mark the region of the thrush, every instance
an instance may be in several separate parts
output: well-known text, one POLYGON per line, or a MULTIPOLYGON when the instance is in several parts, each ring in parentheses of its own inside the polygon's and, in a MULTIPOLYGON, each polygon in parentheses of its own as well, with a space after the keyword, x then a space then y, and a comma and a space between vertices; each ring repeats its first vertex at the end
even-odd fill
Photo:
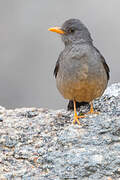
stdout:
POLYGON ((93 105, 92 101, 97 98, 101 96, 105 90, 107 86, 109 78, 109 68, 104 58, 99 51, 93 44, 93 41, 91 37, 90 33, 87 28, 80 20, 76 19, 70 19, 66 21, 65 21, 61 27, 54 27, 47 30, 52 31, 60 34, 63 42, 64 42, 65 47, 61 53, 60 54, 55 66, 54 73, 56 80, 56 84, 58 89, 64 98, 70 100, 69 103, 68 108, 71 104, 74 108, 74 118, 73 123, 77 123, 80 124, 79 119, 84 117, 86 116, 78 116, 77 114, 76 105, 76 101, 78 106, 80 102, 86 102, 90 103, 90 112, 88 113, 92 114, 95 113, 93 109, 93 105))

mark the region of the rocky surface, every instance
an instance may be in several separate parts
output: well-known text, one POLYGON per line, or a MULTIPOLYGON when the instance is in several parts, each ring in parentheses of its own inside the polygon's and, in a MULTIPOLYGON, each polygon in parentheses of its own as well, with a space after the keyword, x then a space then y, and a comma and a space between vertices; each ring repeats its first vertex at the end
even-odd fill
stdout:
MULTIPOLYGON (((51 110, 39 108, 24 108, 12 110, 7 110, 0 106, 0 179, 7 179, 50 180, 67 180, 71 179, 76 180, 120 180, 120 83, 117 83, 110 86, 106 91, 102 97, 94 102, 94 106, 97 111, 101 111, 99 115, 90 115, 83 119, 80 119, 81 125, 72 125, 73 116, 73 112, 69 112, 64 110, 51 110)), ((81 111, 87 111, 89 107, 81 107, 81 111)))

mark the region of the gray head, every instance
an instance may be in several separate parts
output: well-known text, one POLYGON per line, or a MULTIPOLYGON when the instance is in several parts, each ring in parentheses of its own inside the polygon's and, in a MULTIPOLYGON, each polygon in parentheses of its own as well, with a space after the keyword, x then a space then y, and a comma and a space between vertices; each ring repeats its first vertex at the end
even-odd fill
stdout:
POLYGON ((51 31, 57 32, 57 33, 61 34, 61 37, 65 45, 68 45, 76 43, 80 43, 87 42, 92 43, 92 39, 88 30, 86 26, 78 19, 70 19, 66 21, 65 21, 63 25, 61 25, 63 26, 59 28, 57 27, 48 29, 51 31))
POLYGON ((76 19, 70 19, 64 22, 66 23, 63 24, 61 29, 65 32, 62 36, 62 39, 65 44, 66 45, 72 43, 70 42, 74 43, 85 42, 90 42, 88 41, 92 42, 92 40, 89 32, 87 28, 80 20, 76 19))

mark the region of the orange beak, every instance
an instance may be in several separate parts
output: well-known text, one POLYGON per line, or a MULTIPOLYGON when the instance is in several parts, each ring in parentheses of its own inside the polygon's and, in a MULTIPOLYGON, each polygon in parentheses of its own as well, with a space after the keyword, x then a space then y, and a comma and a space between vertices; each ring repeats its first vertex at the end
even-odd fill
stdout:
POLYGON ((66 33, 59 27, 51 27, 53 28, 49 28, 48 31, 56 32, 57 33, 62 34, 66 33))

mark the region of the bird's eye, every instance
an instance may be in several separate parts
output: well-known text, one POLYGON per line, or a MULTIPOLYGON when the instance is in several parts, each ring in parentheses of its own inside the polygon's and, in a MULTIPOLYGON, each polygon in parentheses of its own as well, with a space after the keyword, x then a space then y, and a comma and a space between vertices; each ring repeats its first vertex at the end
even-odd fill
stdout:
POLYGON ((75 29, 71 29, 73 28, 69 29, 69 33, 74 33, 75 31, 75 29))

